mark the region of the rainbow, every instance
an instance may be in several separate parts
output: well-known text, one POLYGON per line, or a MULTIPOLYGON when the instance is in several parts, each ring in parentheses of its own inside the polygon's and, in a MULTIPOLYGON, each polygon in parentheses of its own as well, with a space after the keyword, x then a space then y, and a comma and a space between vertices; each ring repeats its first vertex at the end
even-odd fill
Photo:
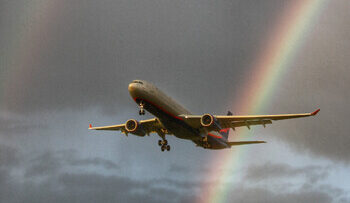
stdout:
POLYGON ((5 106, 11 106, 11 103, 5 99, 15 93, 16 97, 16 102, 20 102, 30 93, 22 91, 22 85, 27 84, 27 81, 31 79, 32 70, 39 67, 39 64, 36 64, 37 58, 40 57, 43 52, 48 49, 50 39, 42 38, 45 36, 51 36, 49 32, 53 31, 52 27, 56 25, 54 23, 56 17, 60 15, 60 1, 50 1, 34 0, 27 3, 18 4, 14 3, 5 4, 8 13, 20 13, 20 15, 15 17, 12 24, 14 26, 8 30, 5 35, 0 36, 6 40, 5 46, 0 47, 0 97, 0 107, 5 106), (1 67, 7 67, 2 70, 1 67))
MULTIPOLYGON (((241 100, 235 102, 233 106, 234 112, 249 114, 255 114, 259 113, 267 106, 267 102, 273 92, 276 85, 282 77, 284 72, 290 67, 291 62, 295 57, 296 53, 302 46, 307 35, 323 9, 329 0, 297 0, 292 2, 282 13, 282 17, 278 21, 275 28, 270 35, 263 47, 265 47, 257 57, 250 71, 250 77, 246 79, 247 82, 243 86, 240 96, 241 100)), ((238 178, 234 173, 244 155, 242 148, 233 148, 229 150, 224 150, 216 157, 220 157, 219 161, 216 159, 212 161, 211 165, 213 169, 211 170, 208 178, 215 181, 211 183, 206 183, 201 189, 201 195, 197 202, 226 202, 229 190, 233 187, 229 184, 234 180, 238 178), (217 168, 224 169, 218 173, 217 168)), ((242 134, 239 136, 244 136, 244 132, 237 131, 242 134)))
MULTIPOLYGON (((236 102, 232 109, 236 112, 249 114, 258 113, 266 106, 267 100, 273 92, 275 85, 289 66, 295 55, 302 45, 305 38, 315 20, 329 0, 294 0, 286 10, 282 12, 282 16, 270 36, 266 41, 265 47, 257 57, 249 75, 256 76, 246 79, 247 83, 242 86, 242 95, 238 98, 245 98, 236 102)), ((20 22, 14 22, 19 25, 9 31, 7 36, 0 37, 8 39, 4 47, 0 47, 0 86, 1 96, 5 97, 0 99, 0 106, 6 105, 6 97, 14 92, 21 92, 20 86, 15 83, 28 84, 23 80, 30 80, 31 70, 36 67, 35 60, 47 47, 48 42, 41 38, 43 32, 47 32, 54 30, 49 28, 56 17, 63 14, 57 13, 62 11, 60 1, 33 0, 19 8, 14 6, 9 8, 8 13, 21 8, 21 12, 20 22), (11 67, 9 71, 2 70, 1 67, 11 67), (24 26, 23 22, 30 23, 24 26)), ((211 184, 205 184, 201 189, 201 197, 197 202, 225 202, 230 187, 228 179, 235 178, 234 173, 236 168, 244 154, 243 148, 233 148, 229 150, 222 150, 219 154, 220 159, 213 159, 211 164, 212 168, 209 179, 215 181, 211 184), (223 170, 216 171, 217 168, 223 168, 223 170)), ((17 94, 24 97, 26 94, 17 94)), ((17 101, 21 101, 20 97, 17 101)))

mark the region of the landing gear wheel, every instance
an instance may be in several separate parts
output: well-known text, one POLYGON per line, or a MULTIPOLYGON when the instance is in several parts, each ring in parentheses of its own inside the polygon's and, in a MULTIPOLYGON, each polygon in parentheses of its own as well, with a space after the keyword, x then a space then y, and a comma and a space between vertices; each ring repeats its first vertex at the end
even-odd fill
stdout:
POLYGON ((166 147, 163 145, 162 145, 161 149, 162 153, 164 151, 166 147))
POLYGON ((167 151, 170 151, 170 145, 167 145, 166 147, 167 151))
POLYGON ((158 140, 158 145, 161 146, 162 144, 162 140, 158 140))
POLYGON ((167 140, 164 140, 163 143, 165 145, 169 144, 168 143, 167 140))
POLYGON ((142 109, 139 110, 139 115, 145 115, 145 111, 142 109))

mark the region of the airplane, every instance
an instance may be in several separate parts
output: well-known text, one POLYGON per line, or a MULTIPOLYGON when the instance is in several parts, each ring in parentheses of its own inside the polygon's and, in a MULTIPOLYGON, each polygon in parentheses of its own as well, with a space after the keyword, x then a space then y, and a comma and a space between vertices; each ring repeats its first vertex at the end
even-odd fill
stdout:
POLYGON ((125 124, 112 125, 108 126, 94 127, 90 124, 89 127, 90 130, 105 130, 120 131, 126 135, 131 134, 142 137, 151 133, 157 133, 162 140, 158 140, 158 145, 161 146, 161 151, 170 151, 170 146, 166 139, 166 135, 173 135, 178 138, 192 141, 199 147, 216 150, 230 148, 233 146, 240 145, 267 143, 264 141, 236 141, 234 142, 228 141, 229 131, 238 127, 246 127, 249 129, 255 125, 261 125, 265 127, 273 121, 296 118, 314 116, 321 110, 319 109, 311 113, 293 114, 267 115, 233 115, 230 111, 225 115, 214 115, 210 114, 194 115, 170 97, 168 96, 151 83, 143 80, 134 80, 129 84, 128 89, 131 96, 139 107, 139 115, 144 115, 146 110, 155 116, 155 118, 138 121, 134 119, 127 120, 125 124))

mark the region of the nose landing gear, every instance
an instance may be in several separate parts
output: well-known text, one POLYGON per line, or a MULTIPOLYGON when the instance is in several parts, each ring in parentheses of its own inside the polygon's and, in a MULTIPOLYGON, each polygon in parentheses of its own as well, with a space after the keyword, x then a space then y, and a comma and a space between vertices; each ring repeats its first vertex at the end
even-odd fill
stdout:
POLYGON ((145 107, 145 105, 143 101, 140 101, 139 107, 140 105, 139 115, 145 115, 144 105, 145 107))

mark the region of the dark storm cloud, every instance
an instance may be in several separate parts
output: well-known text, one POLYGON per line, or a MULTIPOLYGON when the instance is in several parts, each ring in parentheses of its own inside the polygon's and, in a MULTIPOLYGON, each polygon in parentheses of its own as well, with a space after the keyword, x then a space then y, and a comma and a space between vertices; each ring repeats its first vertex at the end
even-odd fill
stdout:
MULTIPOLYGON (((169 165, 168 172, 179 176, 190 176, 201 177, 205 178, 208 175, 213 172, 211 167, 206 165, 200 165, 200 167, 195 165, 182 165, 175 163, 173 163, 169 165)), ((225 169, 224 168, 220 166, 215 169, 216 173, 221 174, 219 173, 223 173, 225 169)))
POLYGON ((26 177, 45 176, 58 174, 56 173, 61 172, 63 167, 75 166, 76 167, 85 167, 89 166, 102 167, 106 169, 113 170, 119 169, 119 166, 113 162, 99 157, 89 158, 82 158, 77 156, 77 152, 74 150, 67 150, 63 151, 54 152, 52 151, 46 152, 33 159, 29 161, 29 167, 27 168, 25 173, 26 177))
MULTIPOLYGON (((342 199, 345 203, 350 201, 349 196, 348 197, 349 192, 340 188, 324 183, 324 181, 328 178, 331 167, 329 166, 315 165, 307 165, 300 167, 293 166, 283 163, 274 163, 269 162, 259 165, 252 165, 247 168, 243 186, 240 188, 236 188, 236 190, 240 190, 244 193, 250 190, 255 190, 254 195, 250 199, 248 198, 247 202, 256 202, 260 198, 267 200, 270 202, 338 202, 342 199)), ((243 201, 243 198, 247 195, 238 192, 239 196, 233 196, 231 197, 238 201, 243 201)))
MULTIPOLYGON (((8 146, 3 144, 0 144, 0 202, 3 197, 8 198, 12 197, 15 195, 15 191, 12 190, 12 187, 9 187, 13 180, 11 176, 12 174, 11 175, 12 170, 18 167, 20 163, 21 159, 19 154, 17 150, 13 147, 8 146)), ((13 200, 13 198, 10 199, 13 200)))
POLYGON ((125 177, 114 175, 105 175, 98 173, 81 172, 73 170, 67 170, 68 163, 73 162, 81 166, 98 165, 102 162, 109 167, 117 168, 115 164, 106 160, 100 159, 89 161, 89 159, 82 159, 76 156, 73 150, 57 152, 44 153, 29 161, 33 165, 25 164, 28 160, 25 160, 23 155, 19 157, 17 152, 13 149, 9 147, 1 145, 0 152, 0 160, 2 165, 0 167, 0 202, 48 202, 70 202, 74 201, 83 202, 162 202, 179 202, 181 197, 186 197, 189 195, 187 190, 191 190, 198 185, 196 183, 167 179, 135 180, 125 177), (20 171, 25 169, 25 177, 19 178, 10 172, 13 167, 20 171), (34 179, 39 176, 41 179, 34 179))
POLYGON ((329 167, 320 166, 316 165, 312 165, 300 167, 293 167, 285 163, 275 163, 267 162, 261 165, 252 165, 247 169, 245 178, 251 181, 260 181, 268 179, 279 179, 284 178, 288 179, 292 177, 294 178, 301 177, 305 178, 308 182, 312 184, 325 179, 329 176, 328 175, 329 167))
MULTIPOLYGON (((7 195, 0 197, 0 201, 9 202, 15 201, 18 202, 44 202, 48 200, 51 202, 69 202, 73 201, 84 202, 146 202, 192 202, 199 198, 186 193, 180 193, 173 189, 167 189, 167 187, 160 187, 155 186, 155 182, 162 182, 162 180, 152 181, 137 181, 122 177, 114 176, 105 176, 97 174, 88 174, 84 173, 76 174, 70 174, 64 173, 55 178, 48 178, 40 183, 30 182, 25 182, 23 191, 14 181, 6 186, 14 190, 18 195, 14 198, 7 195)), ((231 190, 232 196, 227 197, 229 201, 238 202, 316 202, 333 202, 339 198, 334 198, 325 191, 319 190, 298 190, 294 192, 286 193, 277 193, 258 187, 244 187, 231 190)), ((193 188, 181 187, 188 192, 194 192, 193 188)), ((347 202, 346 196, 338 199, 347 202)))
POLYGON ((75 166, 86 166, 90 165, 95 166, 101 166, 107 169, 117 169, 119 168, 118 165, 111 161, 107 160, 97 157, 93 158, 89 158, 78 160, 69 160, 70 165, 75 166))
POLYGON ((149 202, 178 202, 179 194, 167 189, 152 189, 152 185, 150 185, 145 182, 135 181, 127 178, 115 176, 106 176, 98 174, 87 174, 83 173, 77 174, 69 174, 65 173, 60 175, 57 177, 49 177, 40 182, 27 181, 23 184, 19 184, 18 182, 10 182, 6 187, 10 188, 18 195, 14 196, 5 195, 0 197, 1 202, 72 202, 149 202))
MULTIPOLYGON (((13 149, 9 147, 2 146, 2 149, 6 151, 6 156, 10 154, 15 157, 7 157, 1 159, 6 170, 16 166, 16 170, 25 170, 27 175, 19 179, 9 171, 0 170, 0 202, 70 202, 74 201, 81 202, 169 202, 192 202, 201 198, 200 186, 204 184, 214 184, 203 180, 199 181, 189 178, 185 180, 180 180, 172 178, 156 178, 148 180, 139 180, 117 175, 105 175, 97 172, 82 172, 79 170, 67 170, 70 160, 74 160, 85 165, 86 159, 77 156, 74 150, 43 153, 28 161, 32 162, 32 166, 25 164, 26 160, 13 149), (34 179, 39 176, 41 179, 34 179), (12 160, 18 160, 13 163, 12 160), (33 173, 35 167, 36 172, 33 173)), ((337 200, 346 202, 348 201, 343 190, 324 184, 319 185, 316 181, 312 186, 305 186, 298 188, 294 191, 288 192, 276 192, 260 186, 247 186, 244 179, 244 183, 238 183, 230 192, 227 200, 237 202, 259 202, 263 201, 274 202, 331 202, 337 200)), ((283 175, 279 175, 276 179, 283 179, 283 175)), ((292 169, 283 171, 294 171, 292 169)), ((278 180, 276 184, 280 184, 278 180)))
POLYGON ((78 157, 74 150, 70 150, 55 152, 49 152, 43 153, 33 159, 27 160, 28 155, 18 153, 14 148, 3 145, 0 145, 0 202, 70 202, 74 201, 85 202, 138 202, 142 201, 149 202, 164 202, 170 197, 173 199, 169 202, 178 202, 179 193, 170 189, 162 188, 158 187, 159 184, 177 187, 186 187, 186 184, 181 184, 180 182, 167 179, 163 180, 141 181, 133 180, 129 178, 118 176, 107 176, 96 173, 68 173, 66 167, 71 165, 75 166, 87 166, 94 165, 106 167, 108 169, 118 169, 117 165, 112 162, 100 158, 96 159, 86 159, 78 157), (21 178, 17 177, 12 172, 13 168, 19 171, 25 170, 25 176, 21 178), (39 182, 32 178, 40 176, 39 182), (28 160, 31 164, 27 164, 28 160))
MULTIPOLYGON (((284 8, 289 6, 288 1, 218 1, 214 2, 206 0, 199 1, 125 1, 121 0, 100 2, 90 1, 68 2, 63 0, 55 6, 58 11, 46 19, 40 18, 44 11, 39 11, 36 17, 25 18, 13 12, 2 12, 3 18, 0 22, 2 37, 0 43, 5 50, 11 50, 12 42, 8 33, 17 33, 15 24, 21 24, 30 33, 41 33, 24 42, 20 53, 33 53, 29 61, 21 61, 29 58, 15 58, 19 64, 13 70, 11 60, 5 58, 1 68, 10 72, 16 70, 4 85, 5 89, 5 102, 3 106, 8 110, 25 114, 29 117, 33 113, 71 109, 77 111, 83 111, 90 107, 98 107, 110 115, 117 115, 127 108, 136 108, 127 91, 128 82, 136 78, 145 79, 154 83, 189 109, 196 113, 225 113, 233 102, 228 103, 231 94, 239 98, 235 93, 239 92, 246 80, 244 76, 260 51, 263 41, 270 32, 284 8), (40 32, 34 32, 41 25, 50 25, 40 32), (196 105, 202 100, 201 105, 196 105)), ((284 136, 277 136, 296 149, 335 160, 349 162, 350 137, 346 133, 350 130, 346 122, 349 112, 347 106, 350 97, 348 89, 349 74, 349 63, 345 53, 349 52, 350 31, 347 22, 349 13, 341 3, 331 3, 323 12, 328 15, 322 15, 317 26, 313 27, 316 36, 306 42, 306 49, 290 70, 287 77, 276 88, 280 90, 271 99, 275 110, 263 113, 281 113, 313 110, 316 106, 322 108, 320 115, 311 121, 291 122, 278 124, 284 136)), ((28 126, 19 126, 15 128, 0 123, 2 131, 25 131, 28 126)), ((21 6, 21 1, 10 1, 3 6, 13 9, 21 6)))
POLYGON ((307 191, 299 190, 295 192, 287 193, 275 193, 265 189, 261 188, 243 188, 235 190, 230 201, 235 202, 249 203, 262 202, 278 203, 282 202, 286 203, 305 202, 311 202, 328 203, 333 202, 334 199, 328 194, 324 192, 314 191, 307 191))
MULTIPOLYGON (((28 26, 34 24, 49 24, 48 30, 43 30, 40 35, 35 35, 31 41, 27 41, 21 52, 33 52, 32 47, 36 48, 30 63, 23 62, 13 79, 7 85, 6 95, 7 107, 13 111, 22 112, 28 112, 67 108, 81 109, 88 106, 100 106, 115 113, 116 107, 131 105, 130 99, 127 91, 127 85, 132 79, 139 78, 150 80, 166 87, 167 83, 186 84, 181 89, 187 89, 189 84, 193 85, 191 92, 203 86, 210 92, 222 88, 228 84, 219 81, 234 81, 239 80, 240 67, 244 67, 250 63, 249 54, 255 50, 258 37, 266 32, 268 26, 272 21, 267 20, 278 13, 269 11, 279 10, 286 5, 276 1, 251 3, 220 1, 215 3, 205 0, 199 2, 195 1, 124 1, 120 0, 101 3, 93 1, 66 2, 62 1, 55 8, 60 11, 47 19, 35 18, 24 18, 12 16, 11 22, 22 23, 31 34, 37 26, 28 26), (210 81, 216 78, 221 78, 215 86, 208 86, 206 81, 210 81), (263 13, 262 8, 267 9, 263 13)), ((20 6, 20 2, 13 2, 4 6, 20 6)), ((9 24, 9 29, 15 29, 9 24)), ((200 98, 201 94, 195 95, 200 98)))
POLYGON ((339 161, 350 163, 350 141, 348 119, 350 112, 348 106, 350 102, 350 93, 349 89, 350 83, 350 61, 348 55, 350 48, 350 26, 346 25, 350 16, 348 10, 348 6, 344 6, 346 1, 340 1, 336 3, 330 2, 327 7, 323 10, 324 14, 319 16, 317 24, 313 25, 313 29, 309 37, 305 36, 306 42, 304 49, 299 52, 297 58, 283 80, 275 89, 278 89, 277 94, 273 96, 271 107, 273 113, 282 112, 306 112, 321 108, 320 112, 315 118, 276 122, 272 127, 276 138, 284 141, 297 151, 327 158, 334 161, 339 161))
MULTIPOLYGON (((127 91, 128 82, 136 78, 149 80, 195 113, 224 113, 241 99, 240 91, 246 80, 245 76, 261 49, 262 44, 289 1, 280 1, 172 0, 155 1, 151 0, 59 1, 51 11, 46 11, 44 6, 35 11, 35 15, 27 15, 28 2, 20 0, 0 2, 0 76, 9 76, 0 82, 0 110, 18 113, 26 118, 7 118, 0 115, 0 141, 10 145, 0 144, 0 202, 193 202, 201 197, 201 185, 210 185, 205 176, 211 171, 209 156, 218 152, 208 152, 194 147, 185 141, 176 139, 171 140, 177 148, 170 153, 161 155, 149 148, 153 138, 139 142, 130 136, 125 140, 89 137, 85 124, 86 117, 102 119, 95 122, 121 123, 120 114, 133 109, 137 110, 127 91), (102 109, 103 115, 97 115, 88 108, 102 109), (149 165, 158 178, 149 177, 149 165), (20 39, 23 30, 32 35, 20 39), (134 177, 141 174, 148 180, 140 180, 134 177), (56 148, 76 148, 57 152, 56 148), (156 157, 145 162, 142 157, 156 157), (36 121, 45 120, 45 127, 36 121), (104 157, 116 155, 113 160, 104 157), (6 140, 8 134, 15 135, 6 140), (124 162, 119 162, 120 156, 124 162)), ((309 111, 320 106, 321 113, 315 118, 276 122, 264 132, 274 135, 271 141, 282 140, 302 155, 320 156, 332 160, 336 167, 341 163, 349 163, 350 145, 350 125, 348 125, 350 96, 348 92, 350 71, 349 67, 350 35, 348 1, 331 1, 306 40, 304 50, 282 77, 269 101, 271 106, 265 113, 289 113, 309 111)), ((350 202, 345 190, 323 183, 332 178, 328 167, 313 165, 294 167, 289 164, 269 162, 247 168, 246 179, 236 184, 241 186, 230 188, 229 202, 350 202), (291 178, 300 178, 301 185, 288 183, 291 178), (285 190, 290 187, 297 188, 293 191, 285 190)), ((280 143, 269 142, 271 148, 280 143)), ((216 173, 221 174, 222 169, 218 168, 216 173)))
POLYGON ((6 145, 0 144, 0 168, 4 167, 9 168, 13 167, 14 166, 18 165, 19 161, 18 151, 13 147, 8 146, 6 145))
POLYGON ((172 173, 179 173, 183 174, 185 173, 189 173, 190 169, 184 166, 176 164, 171 164, 169 167, 169 172, 172 173))
POLYGON ((31 132, 35 129, 42 129, 48 127, 42 124, 32 122, 27 119, 12 118, 8 118, 0 117, 0 133, 1 133, 6 136, 11 135, 16 135, 31 132))

